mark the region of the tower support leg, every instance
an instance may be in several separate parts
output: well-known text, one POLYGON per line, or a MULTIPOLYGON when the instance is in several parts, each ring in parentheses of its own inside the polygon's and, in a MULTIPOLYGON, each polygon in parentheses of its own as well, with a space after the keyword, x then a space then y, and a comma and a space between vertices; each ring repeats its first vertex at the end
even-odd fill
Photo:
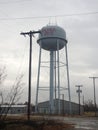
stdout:
POLYGON ((57 63, 58 75, 58 114, 60 114, 60 73, 59 60, 59 40, 57 40, 57 63))
POLYGON ((68 59, 67 47, 67 43, 65 46, 66 61, 67 73, 67 79, 68 89, 69 101, 69 113, 71 116, 72 112, 71 99, 70 88, 70 83, 69 76, 69 72, 68 59))
POLYGON ((39 58, 38 70, 37 83, 36 96, 36 101, 35 108, 35 112, 38 113, 38 97, 39 85, 40 72, 40 68, 41 60, 41 45, 40 45, 39 58))
POLYGON ((54 99, 53 101, 54 95, 54 51, 50 51, 50 114, 53 114, 54 112, 54 99))

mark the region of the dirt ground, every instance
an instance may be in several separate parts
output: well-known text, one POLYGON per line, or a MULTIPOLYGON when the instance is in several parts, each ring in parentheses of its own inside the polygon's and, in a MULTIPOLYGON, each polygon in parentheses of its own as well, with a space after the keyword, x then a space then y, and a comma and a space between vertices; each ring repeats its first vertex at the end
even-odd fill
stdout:
MULTIPOLYGON (((60 120, 64 122, 69 124, 73 124, 74 126, 74 128, 70 130, 98 130, 98 117, 94 117, 94 116, 92 117, 88 116, 90 117, 84 116, 77 116, 71 117, 72 116, 68 117, 59 117, 59 121, 60 120)), ((56 120, 56 117, 52 117, 52 119, 56 120)))
POLYGON ((65 123, 61 121, 52 119, 46 119, 42 116, 43 117, 36 116, 38 117, 34 116, 36 117, 31 117, 31 120, 29 121, 28 122, 25 116, 24 117, 20 117, 14 116, 15 117, 9 116, 6 121, 1 121, 0 124, 0 130, 71 130, 75 127, 71 124, 65 123))
POLYGON ((75 117, 59 116, 31 116, 30 120, 28 123, 27 118, 26 116, 8 116, 7 120, 3 122, 0 121, 0 130, 98 130, 98 117, 75 117))

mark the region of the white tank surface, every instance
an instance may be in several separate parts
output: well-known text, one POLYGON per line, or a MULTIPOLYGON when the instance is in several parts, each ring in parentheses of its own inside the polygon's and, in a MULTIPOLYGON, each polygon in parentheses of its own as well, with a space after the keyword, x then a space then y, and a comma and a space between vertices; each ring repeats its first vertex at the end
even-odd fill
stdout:
POLYGON ((56 25, 47 25, 49 26, 45 26, 40 30, 41 32, 39 35, 39 37, 37 41, 39 45, 41 45, 42 48, 49 51, 57 51, 59 48, 59 50, 63 48, 66 44, 67 42, 66 37, 66 33, 64 29, 56 25))

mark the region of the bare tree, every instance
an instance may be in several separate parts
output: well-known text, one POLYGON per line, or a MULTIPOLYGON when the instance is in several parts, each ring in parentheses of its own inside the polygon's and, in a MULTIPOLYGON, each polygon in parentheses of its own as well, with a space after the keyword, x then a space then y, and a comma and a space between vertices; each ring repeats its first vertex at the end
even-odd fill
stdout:
POLYGON ((0 68, 0 86, 5 79, 7 75, 6 72, 6 67, 2 67, 4 68, 0 68))
POLYGON ((8 101, 8 106, 2 109, 0 117, 1 120, 5 120, 10 109, 12 105, 13 104, 17 102, 18 102, 21 97, 22 91, 23 93, 23 88, 21 87, 25 84, 22 82, 23 75, 21 75, 17 77, 11 89, 6 98, 7 103, 8 101))
POLYGON ((4 68, 0 68, 0 109, 1 111, 1 106, 3 103, 3 93, 1 89, 1 85, 5 79, 7 75, 6 72, 6 67, 2 67, 4 68))
POLYGON ((17 77, 14 84, 13 85, 10 92, 8 93, 7 98, 7 99, 9 103, 10 104, 17 103, 15 102, 19 101, 20 98, 23 91, 22 85, 23 87, 24 83, 22 81, 23 75, 21 75, 17 77))
POLYGON ((4 93, 0 92, 0 101, 1 99, 0 107, 3 103, 3 94, 4 93))
POLYGON ((93 103, 93 100, 89 99, 90 100, 85 101, 84 106, 84 111, 90 112, 88 111, 94 111, 95 109, 95 107, 93 103))

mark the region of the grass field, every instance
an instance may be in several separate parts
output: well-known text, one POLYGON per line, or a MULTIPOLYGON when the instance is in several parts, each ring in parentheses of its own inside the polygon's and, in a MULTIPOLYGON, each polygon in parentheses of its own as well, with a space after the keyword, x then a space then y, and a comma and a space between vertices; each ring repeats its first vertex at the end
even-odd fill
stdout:
POLYGON ((57 121, 53 120, 45 119, 44 116, 31 116, 31 120, 29 121, 28 122, 26 116, 8 116, 6 120, 7 121, 1 121, 0 124, 0 130, 70 130, 71 128, 71 130, 75 127, 73 125, 66 123, 60 122, 62 121, 56 120, 57 121))
MULTIPOLYGON (((30 121, 27 120, 27 116, 25 115, 15 115, 17 116, 13 115, 14 116, 10 115, 12 116, 7 116, 6 120, 4 121, 1 120, 0 123, 0 130, 75 130, 74 126, 76 125, 74 124, 72 124, 64 123, 62 119, 62 121, 59 120, 59 117, 63 117, 61 116, 56 116, 56 115, 54 116, 58 118, 55 118, 56 119, 50 118, 53 116, 50 116, 46 115, 48 116, 40 115, 42 116, 36 115, 34 115, 30 117, 30 121)), ((86 112, 85 114, 80 116, 78 115, 69 116, 67 115, 64 117, 68 118, 72 117, 73 118, 82 118, 87 119, 85 118, 92 117, 92 119, 95 115, 95 113, 93 112, 86 112)))
POLYGON ((85 114, 84 115, 88 117, 94 117, 95 116, 95 112, 85 112, 85 114))

